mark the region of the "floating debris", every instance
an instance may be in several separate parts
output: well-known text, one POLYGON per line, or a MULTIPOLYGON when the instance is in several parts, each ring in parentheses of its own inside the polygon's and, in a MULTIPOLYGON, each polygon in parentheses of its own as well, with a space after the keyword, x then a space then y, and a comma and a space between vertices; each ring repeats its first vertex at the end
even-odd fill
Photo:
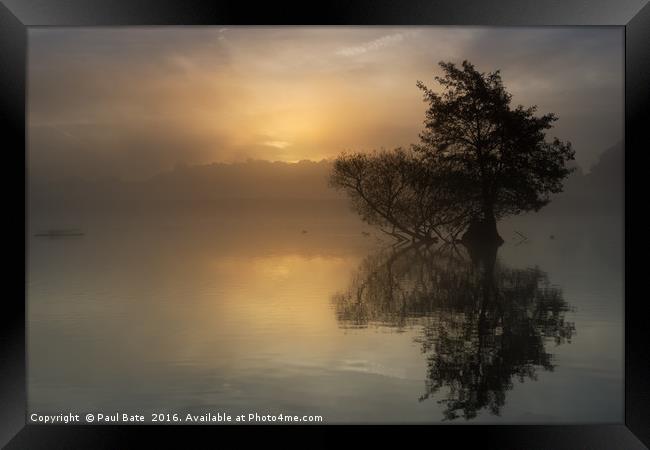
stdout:
POLYGON ((41 237, 59 238, 66 237, 75 237, 84 236, 85 234, 83 231, 75 229, 52 229, 48 230, 34 234, 34 236, 41 237))

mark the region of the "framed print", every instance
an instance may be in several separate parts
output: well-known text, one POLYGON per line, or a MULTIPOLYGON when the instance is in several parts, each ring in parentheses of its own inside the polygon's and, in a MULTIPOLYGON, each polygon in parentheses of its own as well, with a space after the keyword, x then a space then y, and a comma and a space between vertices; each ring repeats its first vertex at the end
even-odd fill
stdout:
POLYGON ((25 264, 8 264, 10 285, 24 275, 25 285, 6 297, 1 402, 2 444, 9 448, 121 448, 141 438, 170 445, 193 437, 245 439, 251 430, 279 440, 285 432, 336 443, 333 433, 363 433, 382 440, 406 434, 453 445, 493 448, 645 448, 650 443, 644 301, 629 293, 641 277, 632 277, 630 216, 632 167, 648 144, 646 129, 650 80, 650 8, 644 0, 620 2, 398 2, 382 1, 326 2, 315 7, 208 2, 4 1, 0 7, 3 118, 10 160, 5 192, 17 201, 5 215, 14 228, 24 225, 24 242, 14 239, 25 264))

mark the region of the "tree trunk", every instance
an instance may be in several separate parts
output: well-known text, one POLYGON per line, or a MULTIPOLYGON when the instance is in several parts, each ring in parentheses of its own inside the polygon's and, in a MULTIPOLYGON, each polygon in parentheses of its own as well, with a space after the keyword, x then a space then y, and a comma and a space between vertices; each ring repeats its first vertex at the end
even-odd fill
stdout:
POLYGON ((504 242, 498 232, 496 219, 494 214, 491 207, 486 213, 481 225, 482 227, 483 238, 491 244, 495 243, 499 246, 504 242))
POLYGON ((502 245, 504 241, 499 234, 497 228, 496 219, 491 206, 489 206, 484 208, 483 217, 472 219, 467 230, 462 237, 461 241, 465 244, 469 244, 473 247, 481 247, 485 246, 489 247, 502 245))

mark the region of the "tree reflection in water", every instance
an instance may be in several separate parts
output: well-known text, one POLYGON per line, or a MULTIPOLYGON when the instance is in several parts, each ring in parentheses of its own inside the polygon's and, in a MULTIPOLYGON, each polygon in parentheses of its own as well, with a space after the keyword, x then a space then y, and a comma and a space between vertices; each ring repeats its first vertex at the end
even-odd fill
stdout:
POLYGON ((536 380, 538 370, 550 371, 554 370, 553 357, 546 345, 567 343, 575 333, 574 324, 565 320, 565 313, 570 309, 560 289, 550 284, 546 273, 538 268, 515 269, 504 266, 496 259, 497 248, 467 250, 463 247, 441 247, 434 249, 422 246, 384 250, 366 257, 355 274, 347 291, 334 296, 335 309, 340 325, 346 327, 389 326, 401 331, 408 326, 420 326, 423 330, 417 339, 427 359, 426 391, 420 398, 421 402, 440 392, 446 421, 462 417, 468 420, 484 409, 498 416, 505 403, 506 391, 512 389, 514 381, 536 380))

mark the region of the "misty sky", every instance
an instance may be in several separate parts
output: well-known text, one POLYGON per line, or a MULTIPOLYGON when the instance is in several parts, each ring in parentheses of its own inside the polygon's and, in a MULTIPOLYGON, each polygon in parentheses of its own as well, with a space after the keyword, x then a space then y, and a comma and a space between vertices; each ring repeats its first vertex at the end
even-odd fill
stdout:
POLYGON ((560 118, 550 135, 573 142, 578 163, 586 169, 596 162, 601 152, 623 139, 624 39, 623 28, 328 27, 150 27, 142 28, 29 28, 28 143, 30 175, 55 180, 68 177, 142 179, 180 163, 198 164, 259 159, 290 161, 330 158, 345 150, 367 150, 417 143, 426 107, 415 81, 421 80, 433 87, 439 60, 472 61, 481 72, 499 69, 515 104, 538 104, 540 113, 555 112, 560 118))

